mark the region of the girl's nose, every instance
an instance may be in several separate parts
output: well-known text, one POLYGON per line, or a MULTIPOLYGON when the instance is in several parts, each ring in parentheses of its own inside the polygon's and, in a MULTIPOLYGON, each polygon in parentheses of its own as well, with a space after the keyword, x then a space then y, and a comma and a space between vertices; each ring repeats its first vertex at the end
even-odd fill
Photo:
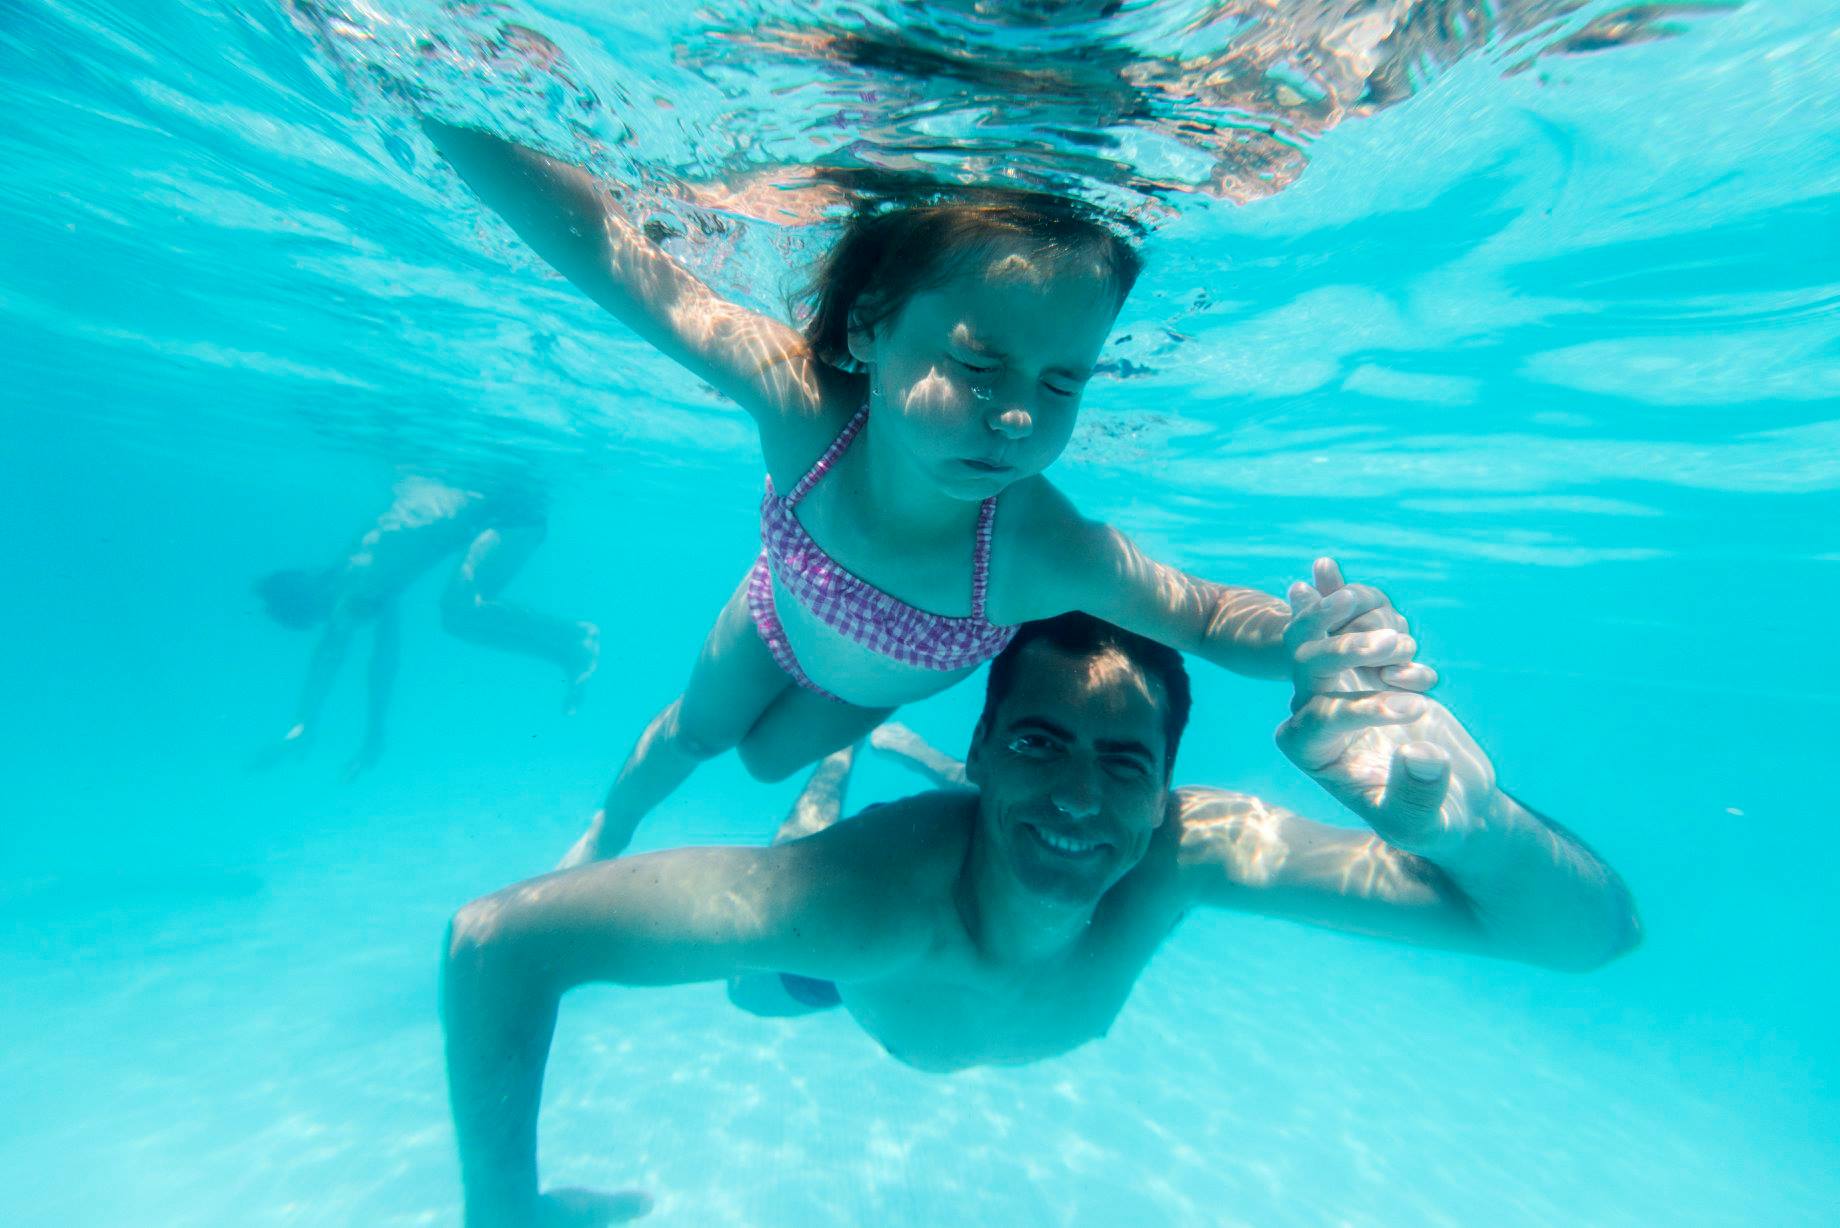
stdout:
POLYGON ((1010 406, 991 413, 988 419, 989 425, 992 430, 1011 439, 1025 438, 1033 432, 1033 416, 1025 409, 1019 406, 1010 406))

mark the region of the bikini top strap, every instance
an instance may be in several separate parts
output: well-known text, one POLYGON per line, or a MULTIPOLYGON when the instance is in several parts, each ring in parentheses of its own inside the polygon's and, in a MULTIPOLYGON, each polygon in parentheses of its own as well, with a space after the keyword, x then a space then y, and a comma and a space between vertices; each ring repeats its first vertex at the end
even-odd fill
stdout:
POLYGON ((835 461, 849 446, 866 421, 869 409, 866 403, 852 418, 824 452, 796 484, 786 497, 787 504, 796 505, 825 474, 835 461))
POLYGON ((971 616, 977 619, 988 621, 985 613, 991 542, 997 499, 993 496, 984 500, 981 504, 975 539, 971 616))

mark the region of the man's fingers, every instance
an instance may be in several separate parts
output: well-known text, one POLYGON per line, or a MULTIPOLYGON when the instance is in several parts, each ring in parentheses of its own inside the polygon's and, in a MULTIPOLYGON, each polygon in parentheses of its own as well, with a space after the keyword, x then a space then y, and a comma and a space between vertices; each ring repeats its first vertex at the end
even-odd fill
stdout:
POLYGON ((1309 770, 1324 768, 1339 758, 1352 738, 1370 728, 1411 723, 1423 716, 1431 702, 1421 696, 1394 692, 1348 696, 1315 695, 1301 706, 1278 729, 1276 739, 1281 750, 1294 762, 1309 770))
POLYGON ((1374 826, 1383 837, 1408 847, 1436 834, 1441 826, 1441 810, 1450 787, 1451 765, 1448 756, 1441 748, 1426 742, 1413 742, 1399 746, 1393 755, 1384 792, 1374 826))
POLYGON ((1411 662, 1417 646, 1413 638, 1389 629, 1306 641, 1296 649, 1292 662, 1300 680, 1316 687, 1344 670, 1364 668, 1377 669, 1389 666, 1403 666, 1411 662))
POLYGON ((1310 585, 1300 580, 1289 586, 1287 597, 1294 617, 1303 614, 1315 608, 1320 602, 1322 596, 1310 585))
POLYGON ((1380 671, 1380 678, 1389 685, 1405 691, 1425 692, 1435 687, 1439 678, 1433 668, 1420 662, 1413 661, 1409 663, 1385 666, 1380 671))

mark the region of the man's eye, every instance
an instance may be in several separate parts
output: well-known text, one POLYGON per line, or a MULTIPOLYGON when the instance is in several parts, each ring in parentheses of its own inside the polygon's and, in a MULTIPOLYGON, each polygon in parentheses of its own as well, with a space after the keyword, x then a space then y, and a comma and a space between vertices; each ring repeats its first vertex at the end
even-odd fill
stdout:
POLYGON ((1038 756, 1049 753, 1053 749, 1051 741, 1042 735, 1029 734, 1015 737, 1009 745, 1012 752, 1025 755, 1038 756))
POLYGON ((986 365, 955 357, 954 361, 963 368, 971 373, 980 375, 992 373, 997 370, 996 364, 986 365))
POLYGON ((1108 770, 1121 779, 1134 780, 1146 778, 1149 771, 1140 760, 1132 757, 1118 757, 1107 760, 1108 770))
POLYGON ((1048 392, 1056 397, 1065 398, 1072 398, 1079 395, 1079 390, 1077 389, 1059 387, 1051 384, 1045 385, 1048 392))

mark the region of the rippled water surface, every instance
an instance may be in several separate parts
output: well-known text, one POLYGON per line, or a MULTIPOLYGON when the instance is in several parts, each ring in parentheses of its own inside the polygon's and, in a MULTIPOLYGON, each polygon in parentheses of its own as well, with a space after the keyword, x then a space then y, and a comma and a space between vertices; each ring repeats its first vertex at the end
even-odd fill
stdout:
MULTIPOLYGON (((751 557, 760 463, 746 420, 546 272, 440 163, 413 123, 416 110, 487 126, 595 168, 666 249, 731 296, 781 312, 853 194, 996 183, 1080 194, 1144 235, 1150 267, 1119 323, 1058 480, 1084 507, 1194 570, 1279 591, 1321 552, 1390 591, 1510 788, 1579 831, 1629 879, 1649 932, 1636 954, 1584 977, 1387 947, 1222 914, 1194 920, 1169 943, 1106 1041, 1039 1067, 930 1078, 895 1066, 841 1017, 787 1024, 736 1015, 715 988, 582 992, 567 1003, 544 1116, 546 1171, 560 1181, 651 1189, 655 1222, 688 1224, 1819 1225, 1840 1205, 1827 772, 1839 703, 1830 613, 1840 602, 1840 17, 1822 0, 1622 6, 1565 2, 764 4, 115 3, 0 0, 0 479, 5 800, 0 813, 0 1222, 29 1225, 458 1223, 458 1191, 431 993, 441 925, 465 899, 549 865, 581 825, 630 738, 679 685, 713 613, 751 557), (333 559, 378 514, 396 475, 510 475, 548 491, 551 532, 515 589, 522 599, 600 622, 609 652, 580 715, 564 718, 547 674, 439 635, 437 579, 410 595, 392 741, 375 772, 341 784, 363 706, 355 673, 313 758, 259 775, 244 765, 287 727, 308 643, 263 618, 249 582, 270 569, 333 559)), ((1330 812, 1269 746, 1283 694, 1202 668, 1182 775, 1330 812)), ((792 797, 717 762, 642 829, 641 846, 766 838, 792 797)), ((978 697, 963 687, 908 714, 942 746, 962 746, 978 697)), ((879 765, 860 773, 858 802, 911 787, 879 765)))

